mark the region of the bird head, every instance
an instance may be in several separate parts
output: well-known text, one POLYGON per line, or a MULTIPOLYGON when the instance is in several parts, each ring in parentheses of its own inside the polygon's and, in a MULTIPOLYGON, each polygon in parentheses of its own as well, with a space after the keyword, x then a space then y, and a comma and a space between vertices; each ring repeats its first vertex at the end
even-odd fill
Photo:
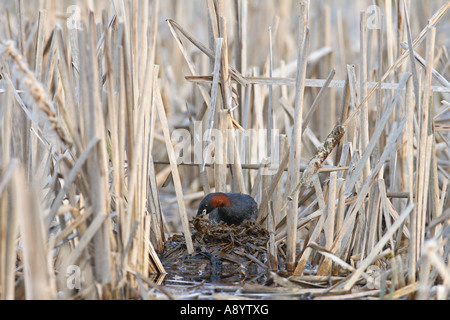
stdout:
POLYGON ((202 200, 200 204, 197 212, 197 216, 208 214, 215 209, 220 207, 224 207, 231 206, 231 201, 229 197, 224 193, 213 193, 209 194, 202 200))

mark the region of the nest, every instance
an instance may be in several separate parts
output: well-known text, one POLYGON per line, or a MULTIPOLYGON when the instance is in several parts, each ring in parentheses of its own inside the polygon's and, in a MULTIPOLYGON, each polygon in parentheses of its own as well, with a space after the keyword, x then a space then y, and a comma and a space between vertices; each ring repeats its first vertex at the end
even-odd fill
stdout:
POLYGON ((190 222, 195 253, 191 256, 187 253, 184 235, 175 235, 167 240, 161 259, 166 269, 170 272, 199 280, 208 280, 214 282, 222 282, 225 278, 229 281, 258 278, 265 274, 267 255, 267 243, 269 239, 269 234, 267 230, 251 221, 246 221, 240 225, 228 225, 223 222, 217 225, 212 225, 206 217, 202 216, 193 218, 190 222))

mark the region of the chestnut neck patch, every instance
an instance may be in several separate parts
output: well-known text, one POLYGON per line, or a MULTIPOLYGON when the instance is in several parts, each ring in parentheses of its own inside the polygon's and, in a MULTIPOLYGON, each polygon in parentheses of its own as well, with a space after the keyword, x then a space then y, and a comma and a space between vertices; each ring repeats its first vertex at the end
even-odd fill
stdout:
POLYGON ((222 193, 218 193, 211 199, 210 204, 213 208, 222 207, 226 207, 231 206, 231 201, 229 197, 226 194, 222 193))

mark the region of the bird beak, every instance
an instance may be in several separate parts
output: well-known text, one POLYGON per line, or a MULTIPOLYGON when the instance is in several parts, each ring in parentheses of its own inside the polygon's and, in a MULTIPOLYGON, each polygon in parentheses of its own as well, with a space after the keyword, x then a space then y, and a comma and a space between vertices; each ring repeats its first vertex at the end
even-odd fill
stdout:
POLYGON ((200 216, 204 215, 205 213, 206 215, 206 209, 203 209, 201 212, 200 209, 197 213, 197 217, 200 216))
POLYGON ((205 215, 207 212, 207 210, 205 209, 201 210, 203 211, 198 211, 197 216, 205 215))

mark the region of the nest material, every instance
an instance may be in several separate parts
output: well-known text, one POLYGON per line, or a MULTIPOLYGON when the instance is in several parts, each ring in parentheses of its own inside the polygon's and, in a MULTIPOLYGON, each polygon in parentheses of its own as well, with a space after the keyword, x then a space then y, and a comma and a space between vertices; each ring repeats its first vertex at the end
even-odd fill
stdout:
POLYGON ((184 236, 174 236, 167 241, 162 256, 162 262, 170 271, 174 268, 190 273, 192 275, 201 273, 206 275, 216 281, 225 277, 236 276, 240 278, 250 276, 253 274, 260 274, 261 269, 267 269, 266 262, 267 243, 269 239, 269 234, 267 230, 251 221, 246 221, 240 225, 228 225, 223 222, 217 225, 212 225, 206 217, 202 216, 193 218, 190 222, 192 229, 192 240, 194 244, 195 252, 191 257, 187 254, 184 236))
POLYGON ((219 245, 225 243, 234 243, 239 246, 243 246, 250 242, 251 243, 256 245, 265 247, 269 236, 267 230, 257 225, 253 222, 248 220, 237 226, 224 223, 223 221, 216 225, 211 224, 205 217, 194 217, 191 221, 195 231, 192 233, 193 240, 201 244, 214 245, 219 245))

